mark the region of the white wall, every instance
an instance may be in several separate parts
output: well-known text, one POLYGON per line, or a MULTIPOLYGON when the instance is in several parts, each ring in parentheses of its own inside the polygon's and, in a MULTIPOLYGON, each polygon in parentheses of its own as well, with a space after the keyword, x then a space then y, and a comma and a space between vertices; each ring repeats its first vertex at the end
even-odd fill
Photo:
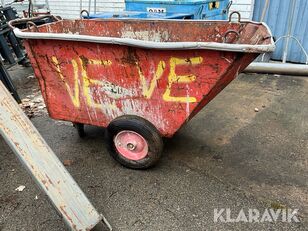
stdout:
POLYGON ((253 16, 253 12, 254 0, 233 0, 233 3, 230 10, 231 12, 234 11, 238 11, 240 12, 243 19, 246 20, 251 20, 253 16))
MULTIPOLYGON (((95 11, 94 10, 94 0, 84 0, 80 1, 81 0, 48 0, 50 9, 54 15, 59 15, 64 18, 75 18, 79 17, 80 10, 83 9, 89 10, 89 1, 91 2, 91 12, 95 11)), ((233 4, 230 11, 239 11, 241 14, 243 19, 252 19, 253 11, 254 0, 233 0, 233 4)), ((125 7, 124 0, 96 0, 97 6, 97 12, 105 11, 106 12, 115 11, 119 11, 124 10, 125 7)), ((33 2, 40 3, 45 3, 47 0, 37 0, 33 2)), ((10 2, 10 0, 3 0, 7 2, 10 2)))
MULTIPOLYGON (((49 2, 49 6, 51 11, 54 15, 59 15, 64 18, 74 18, 79 17, 79 16, 81 9, 84 9, 89 10, 89 2, 91 2, 91 12, 95 11, 94 10, 94 0, 82 0, 84 1, 76 0, 51 0, 47 2, 49 2)), ((97 12, 104 11, 108 12, 109 11, 120 11, 124 9, 124 0, 96 0, 97 12)), ((44 0, 36 0, 36 3, 43 3, 46 1, 44 0)))

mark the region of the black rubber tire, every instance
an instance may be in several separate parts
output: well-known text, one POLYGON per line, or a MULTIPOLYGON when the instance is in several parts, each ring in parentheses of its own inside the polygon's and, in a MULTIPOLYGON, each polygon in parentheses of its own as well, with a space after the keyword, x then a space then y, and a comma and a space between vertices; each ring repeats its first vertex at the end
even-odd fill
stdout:
POLYGON ((119 117, 112 121, 107 128, 107 139, 109 146, 110 155, 117 161, 122 165, 128 168, 135 169, 146 169, 151 167, 155 165, 159 160, 162 154, 163 146, 163 141, 161 136, 158 130, 148 121, 140 117, 136 116, 128 115, 123 116, 119 117), (140 135, 147 141, 149 150, 146 157, 138 161, 130 160, 121 155, 117 150, 114 143, 114 138, 117 134, 124 130, 128 130, 136 132, 140 135))
POLYGON ((84 138, 86 135, 86 134, 84 130, 84 124, 78 123, 73 123, 73 125, 76 129, 80 138, 84 138))

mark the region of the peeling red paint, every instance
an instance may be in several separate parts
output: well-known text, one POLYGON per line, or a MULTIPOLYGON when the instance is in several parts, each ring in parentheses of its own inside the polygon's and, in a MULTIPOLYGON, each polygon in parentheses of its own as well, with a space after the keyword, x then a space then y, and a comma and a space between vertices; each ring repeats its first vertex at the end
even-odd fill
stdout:
MULTIPOLYGON (((247 51, 253 53, 247 54, 238 52, 205 50, 165 50, 145 49, 126 46, 73 41, 45 40, 26 40, 25 44, 32 63, 51 117, 57 119, 106 127, 116 117, 126 114, 138 115, 148 120, 160 131, 163 136, 172 136, 183 124, 189 120, 222 90, 258 55, 254 49, 247 51)), ((164 42, 216 42, 221 43, 225 39, 228 43, 268 45, 271 40, 266 27, 260 24, 248 23, 208 22, 195 22, 189 21, 178 23, 170 21, 162 22, 149 21, 85 20, 67 20, 40 27, 39 32, 68 33, 87 35, 117 37, 127 37, 137 39, 164 42), (224 36, 228 30, 234 30, 239 33, 239 37, 232 33, 224 36)))

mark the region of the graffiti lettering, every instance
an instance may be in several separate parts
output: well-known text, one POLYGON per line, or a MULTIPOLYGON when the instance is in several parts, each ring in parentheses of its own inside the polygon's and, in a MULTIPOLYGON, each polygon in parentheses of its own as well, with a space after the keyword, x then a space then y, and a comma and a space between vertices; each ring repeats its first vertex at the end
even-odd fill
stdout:
POLYGON ((150 99, 153 93, 156 86, 157 82, 161 77, 164 71, 165 67, 165 63, 164 61, 160 61, 157 68, 156 72, 153 78, 150 83, 150 85, 148 88, 147 84, 146 79, 144 76, 138 63, 137 62, 137 66, 141 82, 142 88, 142 92, 144 96, 148 99, 150 99))
POLYGON ((171 96, 171 88, 173 84, 178 83, 188 83, 192 82, 196 80, 196 76, 191 74, 189 75, 177 75, 175 71, 177 65, 192 65, 201 64, 203 60, 202 57, 196 57, 194 58, 187 59, 171 58, 170 61, 170 72, 168 78, 168 84, 165 93, 163 94, 163 98, 165 101, 176 102, 189 103, 193 103, 197 101, 195 97, 185 96, 187 97, 179 97, 171 96))
POLYGON ((80 107, 79 91, 78 80, 78 65, 76 61, 74 60, 71 61, 73 67, 74 73, 74 92, 69 85, 66 81, 61 71, 60 66, 58 59, 54 56, 51 59, 56 68, 56 70, 61 80, 62 81, 64 82, 66 89, 69 95, 74 106, 78 108, 80 107))
MULTIPOLYGON (((78 108, 80 107, 80 87, 82 88, 82 92, 85 98, 85 102, 89 107, 98 108, 102 108, 102 102, 95 102, 94 98, 91 91, 91 87, 95 86, 95 87, 103 92, 113 99, 118 99, 125 96, 134 96, 134 89, 128 89, 118 86, 113 83, 106 81, 97 80, 89 78, 87 70, 87 65, 94 65, 111 66, 112 62, 109 60, 103 60, 91 59, 85 60, 80 58, 76 59, 72 59, 71 63, 73 68, 73 80, 74 82, 73 87, 70 86, 62 72, 57 57, 53 56, 51 60, 55 67, 60 79, 64 84, 67 91, 74 106, 78 108), (79 76, 81 76, 82 84, 79 84, 79 76)), ((192 74, 184 75, 178 75, 176 72, 176 67, 184 65, 194 65, 201 64, 203 60, 202 57, 196 57, 185 59, 171 57, 169 61, 170 69, 167 80, 168 80, 166 89, 162 97, 164 101, 170 102, 193 103, 197 101, 196 97, 186 96, 172 96, 171 91, 173 85, 178 84, 187 84, 196 81, 196 76, 192 74)), ((160 61, 154 75, 148 83, 138 63, 137 66, 143 96, 148 99, 152 98, 153 93, 157 86, 157 81, 160 80, 166 69, 166 64, 164 61, 160 61)))
MULTIPOLYGON (((103 106, 99 103, 94 102, 91 92, 90 88, 91 84, 95 84, 97 85, 101 84, 101 82, 97 80, 91 80, 88 76, 85 66, 86 65, 83 60, 79 58, 79 62, 81 63, 81 72, 83 83, 83 91, 86 101, 87 104, 91 107, 97 108, 101 108, 103 106)), ((93 60, 89 62, 94 63, 99 63, 97 62, 103 63, 102 61, 98 60, 93 60)), ((111 63, 110 64, 111 66, 111 63)))

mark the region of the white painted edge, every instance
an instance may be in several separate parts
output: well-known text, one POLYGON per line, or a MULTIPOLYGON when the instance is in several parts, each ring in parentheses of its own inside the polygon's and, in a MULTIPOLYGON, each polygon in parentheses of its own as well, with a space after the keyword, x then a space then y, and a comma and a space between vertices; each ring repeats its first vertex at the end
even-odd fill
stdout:
MULTIPOLYGON (((240 44, 234 44, 211 42, 157 42, 134 39, 113 37, 104 37, 84 35, 75 34, 57 33, 30 32, 24 32, 17 28, 14 28, 14 33, 18 38, 27 39, 59 40, 71 41, 86 42, 108 44, 112 44, 128 46, 150 49, 171 50, 201 49, 215 50, 222 51, 240 52, 251 53, 260 53, 271 52, 275 50, 275 44, 273 40, 272 34, 268 26, 264 23, 258 23, 256 24, 261 24, 267 28, 268 32, 271 37, 271 44, 267 45, 240 44)), ((253 23, 257 22, 250 22, 253 23)))

